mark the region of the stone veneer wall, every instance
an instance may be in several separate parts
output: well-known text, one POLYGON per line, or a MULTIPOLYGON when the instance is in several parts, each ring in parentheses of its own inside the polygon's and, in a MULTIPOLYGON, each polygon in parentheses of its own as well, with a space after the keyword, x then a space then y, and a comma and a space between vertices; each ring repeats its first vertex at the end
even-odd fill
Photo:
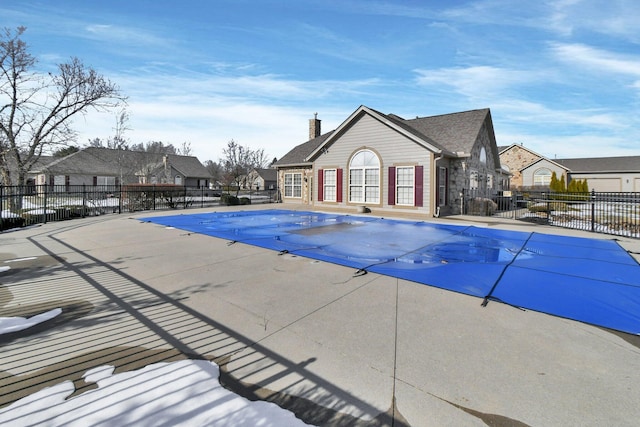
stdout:
POLYGON ((510 181, 510 187, 513 189, 520 189, 523 185, 522 176, 520 170, 524 167, 540 159, 541 157, 524 148, 518 146, 514 146, 509 149, 500 155, 500 160, 502 164, 508 166, 509 170, 512 174, 510 181))
POLYGON ((282 202, 298 203, 309 204, 312 199, 313 191, 312 185, 314 181, 313 172, 312 168, 293 168, 291 169, 281 169, 278 173, 278 188, 282 202), (284 195, 284 177, 285 173, 302 173, 302 198, 286 198, 284 195))
MULTIPOLYGON (((480 191, 486 188, 486 177, 489 175, 493 176, 493 185, 491 189, 487 188, 487 196, 498 190, 499 181, 500 177, 496 172, 497 165, 495 164, 490 137, 484 124, 473 147, 469 157, 463 158, 455 158, 449 159, 449 163, 447 167, 449 168, 449 214, 460 214, 462 210, 462 192, 469 190, 470 182, 470 171, 475 170, 478 172, 480 179, 484 180, 485 186, 479 185, 480 191), (486 154, 486 163, 480 163, 480 151, 484 147, 486 154)), ((442 162, 438 166, 445 166, 442 162)))

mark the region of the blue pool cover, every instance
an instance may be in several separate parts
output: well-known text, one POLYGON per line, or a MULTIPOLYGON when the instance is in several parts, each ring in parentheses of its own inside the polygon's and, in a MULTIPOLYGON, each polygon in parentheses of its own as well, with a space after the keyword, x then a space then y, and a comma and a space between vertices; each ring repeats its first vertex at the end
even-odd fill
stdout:
POLYGON ((142 218, 145 221, 297 255, 403 279, 483 298, 485 304, 491 300, 633 334, 640 334, 640 264, 615 241, 550 235, 466 226, 396 220, 371 217, 283 210, 260 210, 195 214, 142 218))

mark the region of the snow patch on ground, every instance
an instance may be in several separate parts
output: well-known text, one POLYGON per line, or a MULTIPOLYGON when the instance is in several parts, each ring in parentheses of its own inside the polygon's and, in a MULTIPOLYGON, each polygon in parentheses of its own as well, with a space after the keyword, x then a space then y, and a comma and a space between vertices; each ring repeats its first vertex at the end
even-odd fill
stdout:
POLYGON ((156 363, 135 371, 113 374, 114 366, 103 366, 89 370, 84 375, 85 381, 97 383, 98 387, 71 398, 66 398, 74 392, 74 385, 70 380, 42 390, 24 398, 0 410, 0 425, 15 425, 82 426, 93 425, 116 426, 128 425, 145 426, 172 425, 207 426, 246 426, 279 427, 307 425, 287 411, 272 403, 260 401, 252 402, 225 389, 219 384, 219 369, 215 363, 202 360, 186 360, 170 363, 156 363))
POLYGON ((15 317, 0 317, 0 335, 3 334, 17 332, 31 327, 51 319, 61 314, 63 309, 57 308, 47 312, 33 316, 29 318, 15 317))

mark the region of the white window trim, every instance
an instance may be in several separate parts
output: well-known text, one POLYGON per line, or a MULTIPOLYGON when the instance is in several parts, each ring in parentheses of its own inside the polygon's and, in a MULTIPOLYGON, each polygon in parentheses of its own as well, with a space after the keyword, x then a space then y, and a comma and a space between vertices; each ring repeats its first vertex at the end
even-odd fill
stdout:
POLYGON ((330 202, 337 202, 337 169, 323 169, 323 201, 330 202), (327 182, 327 172, 333 172, 333 183, 329 184, 327 182), (331 193, 331 196, 326 196, 331 193))
POLYGON ((469 182, 469 187, 471 190, 475 190, 479 188, 479 174, 478 170, 474 169, 470 169, 469 182))
POLYGON ((396 186, 395 191, 396 200, 395 201, 396 205, 401 206, 415 206, 415 166, 396 166, 395 171, 396 174, 395 183, 396 186), (410 184, 406 185, 400 184, 399 172, 404 169, 411 169, 411 177, 410 184), (400 189, 411 189, 408 193, 410 196, 410 201, 405 203, 400 201, 400 189))
POLYGON ((360 150, 353 156, 349 164, 348 178, 349 180, 349 187, 348 195, 350 203, 372 203, 376 204, 380 203, 380 160, 376 153, 370 150, 360 150), (377 165, 373 166, 369 166, 365 165, 356 167, 351 167, 354 160, 359 154, 365 152, 371 153, 377 159, 377 165), (350 173, 355 170, 362 170, 362 184, 354 185, 351 181, 352 174, 350 173), (373 170, 377 171, 377 181, 375 184, 367 183, 367 170, 373 170), (357 187, 361 189, 362 198, 354 199, 352 189, 357 187), (375 200, 367 200, 367 189, 375 189, 375 200))
POLYGON ((448 187, 447 178, 447 171, 445 167, 439 167, 438 170, 439 177, 438 178, 439 181, 438 186, 439 186, 438 191, 439 198, 438 202, 438 206, 445 206, 446 204, 447 196, 446 192, 448 187))
POLYGON ((289 198, 302 199, 302 172, 289 172, 284 174, 284 197, 289 198), (287 176, 289 176, 291 180, 291 184, 287 184, 287 176), (299 194, 297 197, 295 192, 296 188, 299 188, 299 194), (296 184, 296 176, 299 176, 299 184, 296 184))
POLYGON ((549 169, 545 167, 536 170, 533 175, 533 182, 534 186, 549 186, 551 181, 551 179, 553 172, 549 169), (537 182, 537 177, 543 178, 545 179, 540 179, 540 181, 546 181, 544 182, 537 182), (546 173, 541 175, 540 171, 545 171, 549 172, 548 175, 546 173))

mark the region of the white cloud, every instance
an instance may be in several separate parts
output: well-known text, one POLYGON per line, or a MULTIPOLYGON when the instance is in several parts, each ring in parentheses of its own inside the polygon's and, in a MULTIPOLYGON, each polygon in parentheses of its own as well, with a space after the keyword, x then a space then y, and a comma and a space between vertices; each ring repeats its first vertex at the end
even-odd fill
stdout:
POLYGON ((548 29, 562 36, 572 36, 585 31, 602 34, 608 37, 614 37, 636 43, 640 42, 640 28, 638 24, 638 16, 640 16, 640 3, 635 0, 556 0, 547 2, 546 5, 549 9, 549 16, 542 15, 539 22, 540 26, 548 29))
POLYGON ((77 35, 93 39, 100 40, 106 43, 112 43, 125 44, 128 48, 134 45, 141 45, 161 47, 166 46, 169 40, 155 35, 146 30, 109 24, 88 24, 84 26, 84 31, 77 35))
POLYGON ((621 54, 596 48, 583 44, 567 44, 555 43, 551 45, 551 52, 561 61, 587 68, 593 71, 622 74, 640 78, 640 55, 635 55, 621 54))
MULTIPOLYGON (((308 139, 308 121, 316 111, 323 122, 323 131, 332 130, 355 109, 357 104, 347 108, 333 107, 341 97, 381 84, 376 80, 348 81, 307 81, 289 80, 273 75, 211 75, 185 72, 180 75, 156 74, 154 68, 133 76, 128 74, 109 77, 120 86, 123 93, 129 97, 130 131, 124 136, 134 143, 156 140, 176 145, 190 141, 195 155, 202 161, 219 159, 226 144, 231 139, 255 149, 263 148, 270 157, 281 157, 294 147, 308 139)), ((116 121, 115 115, 90 113, 83 119, 77 119, 74 124, 79 133, 77 142, 81 145, 96 137, 106 139, 113 134, 116 121)))
POLYGON ((473 66, 465 68, 461 67, 430 70, 417 69, 413 71, 419 75, 416 79, 416 83, 421 86, 450 87, 457 93, 468 97, 473 100, 482 99, 494 99, 516 86, 533 82, 541 78, 541 73, 534 71, 524 71, 491 66, 473 66))

